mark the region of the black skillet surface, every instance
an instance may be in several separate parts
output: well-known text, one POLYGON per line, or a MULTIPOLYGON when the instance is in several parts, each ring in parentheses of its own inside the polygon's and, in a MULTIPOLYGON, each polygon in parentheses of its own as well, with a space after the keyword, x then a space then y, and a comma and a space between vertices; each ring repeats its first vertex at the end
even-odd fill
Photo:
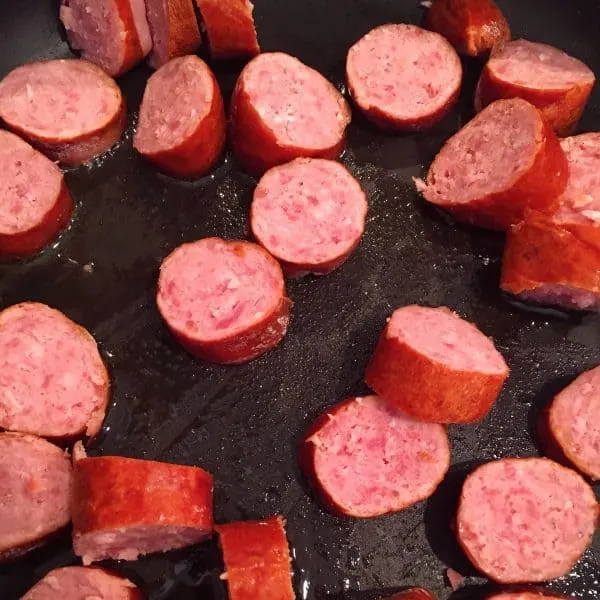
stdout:
MULTIPOLYGON (((0 266, 0 309, 23 300, 45 301, 90 329, 98 341, 114 380, 113 401, 102 435, 91 451, 204 466, 216 475, 215 515, 218 522, 285 514, 295 560, 295 587, 298 598, 369 600, 409 585, 429 586, 444 599, 449 593, 442 576, 446 565, 475 576, 448 529, 461 481, 476 463, 502 457, 536 454, 531 427, 536 410, 579 372, 600 363, 600 317, 526 311, 510 303, 497 289, 502 236, 453 224, 418 200, 410 177, 421 174, 443 142, 468 118, 476 65, 469 65, 463 102, 450 118, 431 132, 408 136, 382 134, 355 116, 344 161, 362 182, 370 197, 370 215, 363 243, 347 264, 331 276, 290 281, 287 289, 295 303, 291 329, 280 348, 245 366, 225 368, 196 362, 169 337, 154 306, 154 290, 160 261, 178 244, 206 236, 245 238, 253 180, 237 170, 229 154, 213 175, 192 185, 158 176, 131 148, 131 129, 118 148, 92 166, 73 170, 66 177, 78 206, 74 222, 58 244, 33 260, 0 266), (349 395, 364 394, 363 371, 387 316, 398 306, 410 303, 451 306, 492 336, 512 367, 512 376, 495 408, 482 424, 450 428, 454 467, 434 498, 398 514, 372 520, 338 519, 326 513, 309 491, 296 464, 296 447, 306 427, 325 407, 349 395)), ((300 1, 256 0, 257 24, 264 50, 283 50, 314 66, 343 89, 343 67, 347 48, 372 27, 389 21, 418 23, 424 14, 417 0, 304 0, 300 1)), ((600 76, 600 7, 596 0, 500 0, 516 35, 555 44, 585 61, 600 76)), ((114 566, 137 582, 151 600, 225 599, 216 547, 211 542, 192 549, 114 566)), ((0 77, 21 62, 70 55, 58 27, 56 3, 50 0, 0 2, 0 77)), ((76 563, 66 534, 20 561, 0 567, 0 600, 15 600, 52 567, 76 563)), ((600 545, 597 541, 570 575, 551 586, 583 600, 600 599, 600 545)), ((149 69, 141 66, 121 79, 133 122, 149 69)), ((582 130, 600 129, 600 90, 598 86, 582 123, 582 130)), ((238 66, 218 65, 215 70, 228 95, 239 71, 238 66)))

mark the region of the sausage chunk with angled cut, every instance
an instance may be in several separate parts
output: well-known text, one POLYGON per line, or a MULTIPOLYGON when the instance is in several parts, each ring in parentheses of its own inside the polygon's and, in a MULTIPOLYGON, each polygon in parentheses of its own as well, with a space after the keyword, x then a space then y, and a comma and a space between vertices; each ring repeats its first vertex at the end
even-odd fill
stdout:
POLYGON ((17 136, 5 131, 0 131, 0 169, 2 173, 0 180, 0 259, 24 256, 38 252, 59 234, 70 219, 74 205, 60 169, 51 161, 17 136))
POLYGON ((416 180, 417 187, 427 201, 449 212, 458 219, 481 227, 504 230, 521 221, 526 208, 549 211, 558 207, 558 199, 565 189, 569 175, 567 160, 556 136, 534 106, 520 99, 498 101, 486 108, 445 144, 430 167, 426 181, 416 180))
POLYGON ((203 360, 226 364, 238 364, 252 360, 278 345, 287 331, 291 305, 286 295, 282 271, 277 261, 260 246, 245 241, 227 241, 217 238, 209 238, 180 246, 165 259, 161 267, 158 288, 157 302, 159 310, 169 329, 187 350, 203 360))
POLYGON ((450 462, 450 449, 446 429, 441 425, 416 421, 402 413, 378 395, 347 400, 333 407, 318 419, 309 430, 300 451, 300 462, 307 476, 318 492, 325 505, 334 513, 358 518, 372 517, 399 511, 431 496, 446 475, 450 462))
POLYGON ((327 274, 342 265, 358 245, 364 229, 368 205, 365 194, 359 183, 344 166, 337 162, 323 159, 297 159, 289 163, 271 169, 263 176, 255 190, 250 213, 251 228, 254 236, 281 264, 286 275, 297 276, 308 273, 327 274))
POLYGON ((119 87, 103 70, 88 61, 76 59, 62 59, 32 63, 18 67, 9 73, 0 83, 0 117, 9 129, 20 135, 52 159, 69 166, 76 166, 86 162, 105 152, 117 142, 124 130, 126 119, 125 104, 119 87))
POLYGON ((213 523, 213 477, 201 468, 119 457, 81 458, 74 463, 74 477, 72 511, 73 515, 73 549, 86 565, 100 560, 111 559, 136 560, 140 555, 177 549, 198 543, 210 537, 213 523))
POLYGON ((45 437, 69 439, 84 435, 93 436, 100 430, 108 401, 110 384, 107 371, 99 354, 96 342, 89 332, 58 311, 39 303, 21 303, 0 311, 0 427, 9 430, 31 433, 45 437))
POLYGON ((71 566, 52 570, 47 574, 32 588, 23 596, 22 600, 55 600, 59 598, 66 600, 142 600, 141 592, 131 581, 113 574, 103 569, 92 567, 71 566))
POLYGON ((162 171, 177 177, 198 177, 206 174, 217 162, 225 146, 226 132, 226 120, 222 96, 214 75, 206 63, 196 56, 186 56, 173 59, 159 69, 149 78, 141 105, 138 125, 134 138, 134 147, 146 158, 155 164, 162 171))
POLYGON ((293 57, 282 53, 265 53, 254 58, 243 70, 236 84, 231 101, 231 129, 233 150, 245 169, 254 174, 260 175, 270 168, 299 157, 311 157, 335 159, 341 154, 344 146, 346 128, 351 118, 350 110, 345 100, 335 87, 319 73, 293 57))
POLYGON ((68 456, 63 450, 44 440, 35 436, 5 432, 0 434, 0 560, 16 557, 41 544, 49 536, 67 526, 71 519, 70 502, 70 494, 72 479, 71 463, 68 456))
POLYGON ((295 597, 292 586, 290 553, 285 531, 285 520, 281 517, 274 517, 261 521, 246 521, 219 525, 214 528, 219 536, 225 567, 224 577, 227 582, 230 600, 293 600, 295 597))
POLYGON ((444 36, 456 49, 461 54, 474 57, 487 54, 496 46, 508 41, 511 37, 509 25, 501 11, 494 0, 434 0, 427 13, 426 23, 429 28, 444 36))
POLYGON ((353 100, 366 117, 384 128, 416 130, 432 126, 446 115, 458 99, 462 78, 462 67, 459 57, 448 41, 439 34, 425 30, 413 25, 399 24, 387 24, 374 29, 358 41, 348 52, 346 67, 348 85, 353 100))
POLYGON ((484 68, 477 88, 475 101, 476 109, 480 110, 498 99, 521 98, 528 101, 540 110, 544 118, 559 136, 569 135, 575 128, 585 108, 595 82, 595 75, 584 63, 551 46, 524 40, 516 40, 508 43, 494 52, 484 68))
POLYGON ((420 420, 441 423, 469 423, 479 421, 485 417, 498 397, 502 386, 509 374, 509 370, 502 356, 496 349, 491 339, 487 338, 476 326, 464 320, 446 307, 432 308, 417 306, 406 306, 395 311, 382 334, 366 371, 365 382, 375 391, 406 413, 420 420))
POLYGON ((97 0, 93 2, 86 0, 61 0, 60 18, 66 30, 70 45, 73 49, 81 51, 82 58, 98 65, 109 75, 116 77, 128 71, 146 57, 153 46, 148 25, 144 0, 97 0))
POLYGON ((468 477, 463 486, 456 521, 457 537, 464 551, 475 566, 489 578, 499 583, 531 583, 551 580, 567 574, 591 544, 598 517, 598 506, 593 489, 575 472, 547 459, 539 458, 517 458, 494 461, 478 468, 468 477))

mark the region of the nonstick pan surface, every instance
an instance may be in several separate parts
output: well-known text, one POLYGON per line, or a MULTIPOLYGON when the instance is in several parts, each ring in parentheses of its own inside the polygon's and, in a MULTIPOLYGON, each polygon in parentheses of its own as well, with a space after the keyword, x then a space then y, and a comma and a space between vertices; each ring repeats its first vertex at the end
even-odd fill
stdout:
MULTIPOLYGON (((537 455, 532 428, 537 410, 580 372, 600 363, 600 316, 526 310, 512 303, 497 289, 503 236, 454 224, 417 198, 410 177, 421 175, 444 141, 469 118, 478 65, 469 62, 462 103, 444 123, 429 132, 413 135, 386 135, 355 116, 344 161, 362 183, 371 200, 368 227, 359 249, 341 269, 326 277, 290 281, 287 288, 294 303, 292 327, 281 346, 256 361, 237 367, 220 367, 195 361, 175 343, 161 322, 153 299, 160 261, 178 244, 210 235, 245 239, 254 180, 239 171, 229 153, 212 176, 190 185, 160 176, 131 149, 131 133, 149 69, 144 64, 120 79, 131 112, 128 134, 118 147, 91 166, 68 171, 67 180, 77 204, 75 221, 57 244, 32 260, 0 265, 0 308, 29 299, 52 305, 89 329, 98 341, 114 381, 113 400, 101 437, 91 445, 90 454, 114 454, 203 466, 215 474, 215 518, 220 522, 284 514, 293 550, 297 598, 370 600, 412 585, 428 586, 444 599, 451 593, 443 577, 447 565, 470 577, 468 584, 483 584, 459 550, 449 529, 461 482, 476 464, 502 457, 537 455), (450 428, 454 463, 447 479, 430 500, 397 514, 370 520, 339 519, 324 511, 307 486, 296 463, 296 448, 307 425, 330 404, 365 391, 363 371, 387 316, 397 307, 411 303, 450 306, 492 336, 510 364, 512 375, 492 413, 479 425, 450 428)), ((264 50, 283 50, 314 66, 344 90, 343 68, 348 47, 372 27, 388 22, 420 22, 424 13, 417 0, 256 0, 257 25, 264 50)), ((596 0, 499 0, 516 36, 553 44, 582 59, 600 76, 600 6, 596 0)), ((217 544, 211 542, 191 549, 111 566, 137 582, 150 600, 226 599, 217 544)), ((0 2, 0 77, 22 62, 71 55, 57 23, 58 3, 47 0, 0 2)), ((50 569, 76 563, 67 533, 21 560, 0 566, 0 600, 15 600, 50 569)), ((600 545, 597 541, 571 574, 550 587, 584 600, 600 599, 600 545)), ((600 89, 598 85, 581 124, 581 131, 600 130, 600 89)), ((228 96, 242 65, 217 64, 214 69, 228 96)))

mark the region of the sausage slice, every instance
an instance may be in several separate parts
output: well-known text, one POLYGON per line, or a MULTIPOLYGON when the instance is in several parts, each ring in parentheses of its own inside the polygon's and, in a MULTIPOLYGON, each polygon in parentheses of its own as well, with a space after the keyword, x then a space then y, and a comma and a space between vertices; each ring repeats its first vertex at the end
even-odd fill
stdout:
POLYGON ((554 579, 567 574, 591 544, 598 517, 598 506, 593 489, 575 472, 547 459, 539 458, 515 458, 495 461, 478 468, 467 479, 462 490, 456 521, 457 538, 462 547, 475 566, 492 580, 503 584, 538 582, 554 579))
POLYGON ((87 331, 58 311, 40 303, 21 303, 0 311, 0 428, 54 438, 73 438, 84 435, 93 436, 100 430, 109 397, 109 378, 94 339, 87 331))
POLYGON ((70 492, 72 480, 72 468, 68 455, 61 449, 46 441, 35 436, 6 432, 2 432, 0 439, 0 560, 16 557, 41 544, 47 537, 65 527, 71 520, 70 501, 70 492))
POLYGON ((483 70, 476 92, 475 106, 478 110, 499 99, 520 97, 528 101, 539 109, 545 119, 559 136, 569 135, 575 129, 587 103, 595 82, 594 73, 582 62, 551 46, 520 39, 509 42, 493 54, 483 70))
POLYGON ((429 28, 444 36, 456 49, 461 54, 474 57, 487 54, 496 46, 510 40, 511 34, 508 23, 494 0, 434 0, 427 13, 426 23, 429 28))
POLYGON ((567 597, 559 594, 553 591, 535 588, 521 591, 509 591, 499 592, 488 596, 486 600, 566 600, 567 597))
POLYGON ((254 5, 248 0, 195 0, 201 15, 209 42, 211 56, 216 59, 225 59, 256 56, 260 51, 253 16, 254 5))
POLYGON ((225 146, 226 132, 226 121, 222 96, 217 82, 211 70, 200 58, 192 55, 173 59, 156 71, 148 80, 141 105, 138 126, 134 138, 134 147, 146 158, 155 164, 162 171, 177 177, 198 177, 207 174, 218 160, 225 146))
POLYGON ((442 425, 418 422, 400 412, 378 395, 347 400, 333 407, 318 419, 309 430, 300 451, 300 462, 308 478, 314 486, 326 506, 334 513, 353 517, 373 517, 392 512, 397 512, 431 496, 446 475, 450 462, 450 448, 446 429, 442 425))
POLYGON ((113 574, 103 569, 92 567, 71 566, 52 570, 46 575, 32 588, 23 596, 22 600, 66 600, 142 600, 141 592, 131 581, 113 574))
POLYGON ((76 166, 88 161, 108 150, 121 137, 126 121, 125 104, 120 90, 116 83, 97 66, 85 60, 73 59, 62 59, 32 63, 18 67, 9 73, 0 83, 0 117, 9 129, 20 135, 52 159, 69 166, 76 166))
POLYGON ((448 211, 458 219, 483 227, 505 230, 522 219, 526 208, 530 208, 549 211, 557 207, 559 197, 565 189, 568 178, 567 160, 554 133, 534 106, 521 99, 496 101, 480 113, 446 143, 435 159, 429 170, 426 181, 416 180, 417 188, 426 200, 448 211))
POLYGON ((287 276, 298 276, 308 273, 327 274, 341 266, 358 245, 364 229, 368 205, 366 196, 357 180, 338 162, 322 159, 296 159, 291 162, 271 169, 263 176, 255 190, 250 212, 251 230, 257 241, 279 260, 287 276))
POLYGON ((428 590, 423 588, 411 588, 398 593, 391 596, 383 600, 435 600, 435 596, 428 590))
POLYGON ((65 183, 62 172, 55 164, 18 137, 6 131, 0 130, 0 169, 2 173, 0 180, 0 258, 11 258, 33 254, 39 251, 60 233, 69 220, 73 210, 73 201, 65 183))
POLYGON ((346 67, 348 85, 353 100, 366 117, 381 127, 403 130, 417 130, 429 127, 441 120, 447 114, 457 101, 462 80, 462 66, 456 51, 445 38, 438 34, 413 25, 399 24, 389 24, 375 28, 353 45, 348 53, 346 67))
POLYGON ((146 57, 153 47, 146 15, 144 0, 97 0, 93 2, 86 0, 61 0, 60 18, 66 30, 69 42, 72 48, 80 51, 83 58, 99 66, 112 77, 116 77, 128 71, 146 57))
POLYGON ((252 360, 278 345, 287 331, 291 304, 285 293, 283 274, 277 261, 260 246, 245 241, 227 241, 217 238, 209 238, 180 246, 165 259, 161 267, 158 288, 157 302, 159 310, 169 329, 187 350, 201 359, 224 364, 238 364, 252 360))
POLYGON ((73 515, 73 549, 86 565, 105 559, 136 560, 140 555, 177 549, 201 542, 210 537, 213 523, 213 477, 201 468, 119 457, 109 457, 81 458, 74 463, 74 477, 72 511, 73 515))
POLYGON ((249 521, 232 523, 216 526, 215 530, 219 536, 226 570, 223 577, 227 582, 230 600, 294 600, 295 596, 292 588, 291 573, 291 562, 285 530, 285 520, 281 517, 272 517, 263 521, 249 521))
POLYGON ((233 150, 245 169, 254 174, 260 175, 270 168, 298 157, 316 157, 334 159, 340 155, 344 146, 346 128, 351 118, 350 110, 345 100, 335 87, 320 74, 293 57, 282 53, 264 53, 253 59, 243 70, 236 84, 231 101, 231 130, 233 150))
POLYGON ((432 308, 417 306, 406 306, 395 311, 382 334, 366 371, 365 382, 375 391, 406 413, 420 420, 441 423, 469 423, 479 421, 485 417, 500 393, 501 388, 509 373, 506 363, 491 341, 474 325, 464 320, 446 307, 432 308))

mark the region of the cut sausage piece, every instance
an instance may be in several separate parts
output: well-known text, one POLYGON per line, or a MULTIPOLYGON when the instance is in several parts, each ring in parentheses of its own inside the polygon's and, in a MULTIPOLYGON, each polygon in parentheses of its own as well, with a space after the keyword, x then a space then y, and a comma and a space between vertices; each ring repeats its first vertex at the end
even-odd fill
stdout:
POLYGON ((582 62, 551 46, 522 40, 516 40, 506 44, 491 56, 482 73, 476 92, 475 106, 478 110, 497 100, 517 97, 528 101, 539 109, 545 119, 559 136, 569 135, 575 128, 583 112, 595 82, 594 73, 582 62))
POLYGON ((161 171, 177 177, 198 177, 207 174, 218 160, 225 146, 226 132, 226 120, 222 96, 217 82, 210 68, 197 56, 187 56, 173 59, 158 69, 148 80, 141 106, 138 126, 134 138, 134 147, 146 158, 155 164, 161 171))
POLYGON ((434 0, 427 13, 427 26, 434 31, 444 36, 456 49, 461 54, 474 57, 487 54, 496 46, 510 40, 511 34, 508 23, 494 0, 434 0))
POLYGON ((289 321, 291 303, 286 296, 283 274, 277 261, 260 246, 245 241, 227 241, 217 238, 208 238, 180 246, 167 257, 161 267, 158 288, 157 302, 160 313, 173 334, 187 350, 201 359, 224 364, 238 364, 252 360, 278 345, 286 332, 289 321))
POLYGON ((316 157, 334 159, 340 155, 344 146, 346 128, 351 118, 350 110, 345 100, 335 87, 320 74, 289 55, 281 53, 265 53, 254 58, 243 70, 234 89, 231 104, 231 129, 233 149, 246 170, 254 174, 261 174, 270 168, 298 157, 316 157))
POLYGON ((399 24, 388 24, 376 28, 359 40, 348 52, 346 67, 348 85, 353 100, 366 117, 382 127, 404 130, 417 130, 432 126, 446 115, 454 105, 458 97, 462 80, 462 67, 459 57, 448 41, 439 34, 425 30, 413 25, 399 24))
POLYGON ((254 236, 281 264, 286 275, 297 276, 308 273, 327 274, 342 265, 358 245, 364 230, 368 205, 366 196, 357 180, 338 162, 322 159, 305 159, 301 158, 270 170, 263 176, 255 190, 250 213, 251 228, 254 236))
POLYGON ((90 160, 108 150, 121 136, 126 122, 125 104, 119 87, 103 70, 88 61, 76 59, 61 59, 32 63, 18 67, 9 73, 0 83, 0 117, 11 130, 20 135, 51 158, 70 166, 76 166, 90 160))
POLYGON ((59 598, 67 600, 142 600, 141 592, 131 581, 113 574, 103 569, 92 567, 71 566, 52 570, 24 595, 22 600, 55 600, 59 598))
POLYGON ((195 53, 201 45, 201 36, 194 10, 193 0, 146 0, 147 15, 153 42, 153 48, 149 58, 150 65, 157 68, 165 64, 173 58, 195 53))
POLYGON ((65 183, 62 172, 55 164, 18 137, 6 131, 0 131, 0 169, 2 173, 0 180, 0 258, 12 258, 36 253, 58 235, 67 223, 73 211, 73 201, 65 183))
POLYGON ((73 438, 84 435, 93 436, 100 430, 109 397, 109 378, 94 339, 87 331, 58 311, 40 303, 21 303, 0 311, 0 428, 55 438, 73 438))
POLYGON ((581 374, 578 378, 555 397, 547 409, 542 413, 540 425, 541 442, 546 454, 562 463, 575 468, 595 481, 600 480, 600 366, 581 374))
POLYGON ((136 560, 140 555, 182 548, 203 541, 211 536, 213 521, 213 477, 201 468, 119 457, 81 458, 74 463, 73 510, 73 545, 75 553, 82 558, 84 565, 104 559, 136 560))
POLYGON ((423 588, 411 588, 398 593, 391 596, 383 600, 435 600, 435 596, 428 590, 423 588))
POLYGON ((502 386, 509 374, 509 370, 502 356, 495 348, 493 342, 473 325, 445 307, 435 308, 408 306, 396 310, 388 322, 367 368, 365 380, 372 389, 402 410, 415 418, 436 423, 470 423, 478 421, 485 417, 498 397, 502 386))
POLYGON ((450 448, 446 429, 441 425, 416 421, 400 412, 378 395, 346 400, 330 409, 316 421, 309 430, 300 452, 300 462, 307 476, 318 492, 327 507, 336 514, 354 517, 373 517, 401 510, 431 496, 446 475, 450 462, 450 448))
POLYGON ((208 39, 212 57, 216 59, 224 59, 256 56, 260 51, 253 16, 254 5, 248 0, 194 0, 200 11, 208 39))
POLYGON ((42 439, 31 435, 4 432, 0 434, 0 560, 16 557, 41 544, 47 537, 65 527, 71 519, 70 504, 70 492, 72 480, 72 468, 68 455, 61 449, 42 439))
POLYGON ((555 579, 568 573, 591 543, 598 519, 598 505, 592 488, 575 472, 547 459, 538 458, 496 460, 478 468, 467 479, 462 490, 456 521, 458 541, 474 565, 492 580, 504 584, 538 582, 555 579))
POLYGON ((295 596, 293 591, 291 577, 291 562, 285 530, 285 520, 281 517, 273 517, 262 521, 249 521, 232 523, 216 526, 215 530, 219 536, 224 558, 225 570, 223 577, 227 582, 230 600, 293 600, 295 596))
POLYGON ((572 233, 554 222, 551 217, 532 211, 528 211, 523 222, 515 226, 508 232, 504 252, 500 285, 503 290, 518 297, 523 301, 563 307, 568 309, 596 311, 600 311, 600 249, 580 240, 572 233))
POLYGON ((144 0, 97 0, 93 2, 86 0, 61 0, 60 18, 66 30, 69 42, 72 48, 81 51, 82 58, 98 65, 109 75, 116 77, 128 71, 146 57, 153 46, 147 20, 144 0))
POLYGON ((520 591, 508 591, 496 593, 487 597, 487 600, 565 600, 568 598, 553 591, 535 588, 537 589, 531 589, 520 591))
POLYGON ((526 208, 550 211, 558 207, 558 198, 565 189, 568 178, 568 164, 557 137, 532 105, 521 99, 496 101, 480 113, 446 143, 435 159, 429 170, 426 181, 416 180, 417 187, 426 200, 448 211, 458 219, 483 227, 505 230, 522 219, 526 208))

